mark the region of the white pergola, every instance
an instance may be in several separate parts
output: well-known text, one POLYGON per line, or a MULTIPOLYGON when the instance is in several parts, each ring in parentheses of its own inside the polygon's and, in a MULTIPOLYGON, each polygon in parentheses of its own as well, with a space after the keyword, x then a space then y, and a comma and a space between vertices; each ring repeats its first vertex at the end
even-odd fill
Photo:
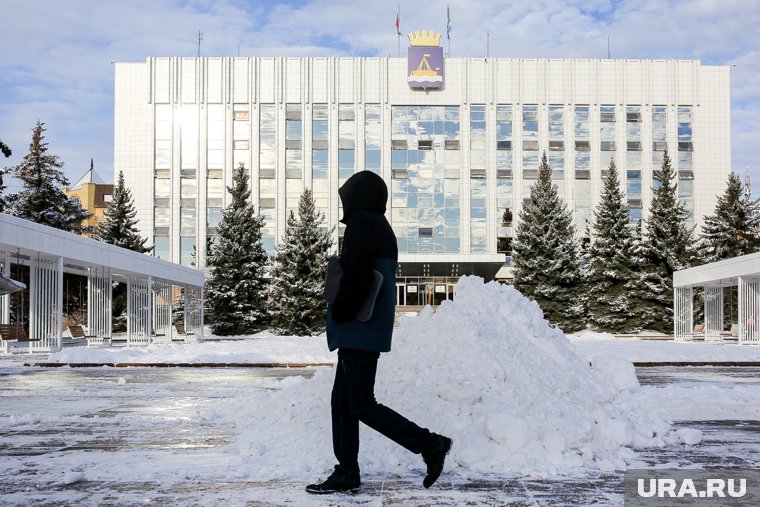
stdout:
POLYGON ((738 330, 738 343, 743 344, 760 344, 760 261, 760 253, 754 253, 675 272, 673 277, 674 297, 674 340, 691 340, 693 336, 693 288, 704 288, 704 341, 722 342, 725 334, 723 327, 723 289, 727 287, 738 287, 738 321, 735 325, 738 330))
MULTIPOLYGON (((203 327, 204 275, 201 271, 84 237, 0 213, 0 273, 9 276, 11 264, 28 266, 30 274, 28 319, 29 351, 34 353, 61 350, 63 327, 63 276, 65 271, 85 276, 88 280, 87 305, 87 320, 88 334, 107 340, 111 338, 112 300, 113 282, 122 282, 127 284, 127 346, 146 345, 154 341, 170 341, 174 339, 203 340, 203 327), (182 288, 184 295, 184 321, 186 333, 181 336, 172 329, 172 287, 182 288)), ((10 318, 10 301, 8 295, 0 297, 0 323, 8 325, 10 318)))

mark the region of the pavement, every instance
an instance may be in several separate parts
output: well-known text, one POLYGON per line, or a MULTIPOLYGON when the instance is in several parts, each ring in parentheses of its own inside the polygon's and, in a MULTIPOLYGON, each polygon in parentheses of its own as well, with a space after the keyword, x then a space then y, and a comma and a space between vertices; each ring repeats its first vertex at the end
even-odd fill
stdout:
MULTIPOLYGON (((13 424, 0 425, 0 462, 5 473, 0 483, 0 505, 253 505, 601 505, 622 505, 622 472, 592 473, 582 477, 545 480, 513 477, 484 477, 472 481, 452 480, 445 475, 430 491, 421 487, 422 472, 401 479, 394 475, 366 477, 360 494, 314 497, 303 492, 303 482, 287 481, 257 482, 157 475, 152 480, 134 480, 122 473, 93 479, 77 472, 77 464, 100 457, 103 468, 123 458, 133 460, 162 453, 173 456, 214 449, 226 442, 235 429, 205 422, 195 417, 198 408, 216 399, 234 396, 265 378, 313 374, 311 369, 186 369, 112 368, 56 369, 28 368, 15 361, 0 361, 0 417, 13 424)), ((650 467, 694 468, 714 467, 757 468, 760 463, 760 420, 700 420, 676 422, 675 426, 701 429, 704 437, 698 445, 637 450, 639 460, 650 467)), ((760 368, 691 368, 663 367, 637 369, 641 385, 689 384, 760 384, 760 368)))

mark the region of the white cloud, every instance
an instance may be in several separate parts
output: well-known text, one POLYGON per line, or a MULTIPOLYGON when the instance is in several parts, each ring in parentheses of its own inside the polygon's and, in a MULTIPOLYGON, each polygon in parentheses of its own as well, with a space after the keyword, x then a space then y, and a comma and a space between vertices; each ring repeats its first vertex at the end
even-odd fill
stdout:
MULTIPOLYGON (((69 177, 75 178, 86 169, 92 156, 106 178, 110 175, 112 160, 113 69, 109 61, 140 61, 152 55, 196 55, 198 30, 203 31, 202 55, 212 55, 248 55, 395 55, 398 47, 395 31, 396 1, 318 0, 277 4, 239 0, 147 0, 90 2, 85 0, 28 0, 3 3, 4 28, 0 33, 0 44, 5 49, 0 56, 0 137, 13 146, 15 155, 9 163, 14 164, 29 144, 29 131, 38 117, 47 122, 50 149, 65 160, 69 177)), ((659 2, 623 0, 507 0, 486 2, 473 0, 430 0, 423 2, 401 2, 401 30, 431 28, 445 33, 447 2, 452 14, 452 51, 455 56, 485 56, 487 31, 490 35, 491 55, 506 57, 605 57, 609 35, 613 58, 696 58, 707 64, 736 64, 732 71, 733 137, 734 167, 741 170, 749 161, 756 181, 760 183, 760 156, 753 149, 760 133, 760 52, 760 7, 756 2, 743 0, 663 0, 659 2)))

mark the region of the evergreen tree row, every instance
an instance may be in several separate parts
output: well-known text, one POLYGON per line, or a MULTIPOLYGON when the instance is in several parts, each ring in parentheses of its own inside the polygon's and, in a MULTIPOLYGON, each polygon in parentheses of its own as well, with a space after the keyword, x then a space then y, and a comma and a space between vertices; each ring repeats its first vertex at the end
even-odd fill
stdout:
MULTIPOLYGON (((599 204, 594 212, 590 247, 585 252, 581 252, 569 212, 551 181, 551 168, 543 155, 536 184, 531 189, 530 204, 522 209, 513 247, 514 284, 517 289, 537 301, 547 319, 567 332, 577 331, 589 324, 600 331, 621 333, 650 329, 670 334, 673 328, 673 272, 691 266, 760 251, 760 218, 751 216, 752 202, 742 197, 741 182, 735 174, 730 174, 725 194, 718 199, 715 215, 706 217, 701 236, 696 240, 693 227, 688 226, 689 213, 677 198, 676 175, 666 151, 661 169, 657 175, 648 217, 643 223, 629 225, 629 209, 620 187, 618 171, 613 161, 608 168, 599 204)), ((727 309, 727 322, 736 317, 727 309)))
POLYGON ((332 245, 331 232, 323 228, 324 216, 316 210, 311 192, 305 189, 299 201, 298 218, 291 212, 287 221, 287 230, 274 255, 269 258, 262 245, 263 217, 256 214, 250 199, 247 169, 241 164, 233 173, 233 186, 228 189, 232 198, 231 204, 222 212, 222 218, 217 229, 218 236, 209 256, 210 277, 206 285, 206 300, 210 309, 209 320, 212 332, 218 335, 238 335, 255 333, 269 326, 278 334, 309 335, 318 334, 324 330, 326 309, 323 297, 327 255, 332 245))

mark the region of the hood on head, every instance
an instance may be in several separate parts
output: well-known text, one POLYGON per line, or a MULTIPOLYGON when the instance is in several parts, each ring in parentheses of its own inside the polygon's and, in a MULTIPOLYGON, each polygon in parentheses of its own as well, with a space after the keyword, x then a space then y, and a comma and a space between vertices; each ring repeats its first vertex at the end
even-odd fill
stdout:
POLYGON ((388 197, 388 190, 386 185, 382 178, 376 174, 370 171, 361 171, 351 176, 338 190, 343 209, 343 216, 340 221, 345 224, 352 214, 360 210, 372 211, 385 214, 386 209, 386 205, 388 197))

